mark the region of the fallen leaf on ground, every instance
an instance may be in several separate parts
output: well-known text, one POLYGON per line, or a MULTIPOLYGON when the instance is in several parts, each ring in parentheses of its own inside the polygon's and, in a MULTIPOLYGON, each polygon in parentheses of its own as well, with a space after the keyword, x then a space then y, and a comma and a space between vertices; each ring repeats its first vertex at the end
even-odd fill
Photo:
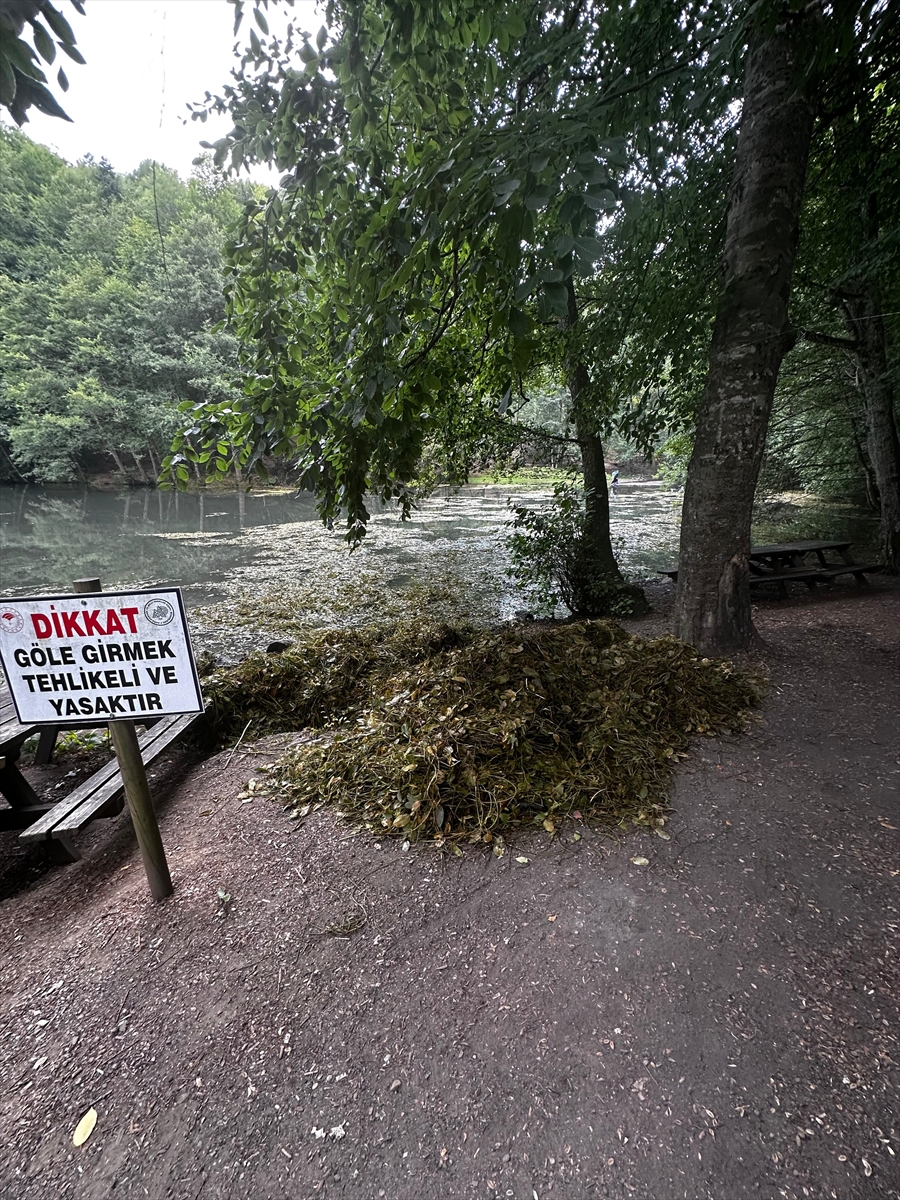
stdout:
POLYGON ((646 857, 642 856, 636 856, 631 858, 631 862, 635 865, 642 866, 648 865, 649 861, 646 857))
POLYGON ((73 1134, 73 1144, 78 1147, 84 1144, 91 1135, 95 1127, 98 1117, 96 1109, 91 1107, 84 1115, 78 1123, 73 1134))

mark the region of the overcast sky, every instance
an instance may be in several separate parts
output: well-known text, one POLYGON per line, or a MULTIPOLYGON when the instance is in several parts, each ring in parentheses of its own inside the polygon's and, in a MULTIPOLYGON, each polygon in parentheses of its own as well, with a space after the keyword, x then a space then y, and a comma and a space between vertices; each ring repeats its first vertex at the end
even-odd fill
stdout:
MULTIPOLYGON (((47 117, 32 108, 23 132, 73 163, 89 151, 97 160, 105 156, 118 172, 130 172, 148 157, 175 169, 185 178, 190 174, 192 161, 201 151, 199 140, 213 141, 227 133, 232 123, 226 118, 183 124, 188 103, 201 101, 206 90, 217 93, 227 81, 233 64, 233 7, 224 0, 87 0, 83 18, 67 2, 56 5, 70 22, 87 66, 79 66, 60 53, 47 74, 53 89, 73 123, 47 117), (61 59, 70 83, 69 93, 62 94, 54 79, 61 59)), ((293 19, 296 25, 314 33, 320 24, 312 0, 296 0, 293 19)), ((249 3, 240 36, 246 36, 252 16, 249 3)), ((265 172, 254 172, 254 177, 265 179, 265 172)))

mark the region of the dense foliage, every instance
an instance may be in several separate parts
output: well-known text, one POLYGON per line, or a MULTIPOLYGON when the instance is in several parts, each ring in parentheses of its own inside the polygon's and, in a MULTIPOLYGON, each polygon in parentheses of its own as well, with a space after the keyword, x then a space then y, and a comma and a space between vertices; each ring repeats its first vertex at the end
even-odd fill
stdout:
MULTIPOLYGON (((46 114, 66 120, 70 120, 48 87, 48 80, 41 63, 48 67, 58 61, 57 49, 74 62, 83 64, 85 60, 76 46, 76 38, 64 14, 46 0, 0 0, 0 106, 7 109, 19 126, 26 122, 28 110, 33 107, 46 114)), ((55 81, 62 91, 66 91, 69 85, 65 70, 59 65, 55 81)), ((83 16, 85 11, 81 0, 70 0, 72 7, 83 16)))
MULTIPOLYGON (((351 537, 363 532, 366 488, 407 505, 425 440, 445 446, 451 468, 479 448, 519 436, 510 416, 551 373, 569 392, 569 410, 580 442, 616 428, 648 446, 660 427, 689 415, 709 319, 708 283, 721 235, 735 77, 726 65, 702 78, 708 45, 731 45, 724 6, 710 2, 685 5, 646 0, 630 8, 599 4, 459 4, 445 11, 412 4, 332 4, 328 27, 311 40, 289 27, 285 38, 271 38, 260 6, 236 81, 207 107, 233 116, 235 131, 209 148, 222 165, 271 160, 285 173, 279 191, 247 209, 230 251, 229 313, 242 344, 245 395, 240 406, 198 412, 212 462, 223 425, 245 444, 248 466, 266 451, 300 451, 304 480, 318 491, 325 517, 346 513, 351 537)), ((183 470, 192 453, 181 446, 172 463, 183 470)))
POLYGON ((12 129, 0 127, 0 453, 3 477, 61 481, 112 468, 131 478, 156 481, 161 461, 176 431, 185 426, 180 403, 222 402, 233 396, 237 359, 235 339, 218 327, 224 315, 221 274, 225 231, 253 190, 247 184, 228 184, 207 164, 186 184, 172 172, 148 161, 129 176, 118 175, 108 163, 85 160, 73 167, 12 129))

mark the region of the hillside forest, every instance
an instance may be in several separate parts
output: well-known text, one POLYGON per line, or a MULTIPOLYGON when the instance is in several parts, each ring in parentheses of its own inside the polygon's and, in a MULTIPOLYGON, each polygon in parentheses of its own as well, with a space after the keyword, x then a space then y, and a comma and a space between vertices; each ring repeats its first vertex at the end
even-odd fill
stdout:
POLYGON ((227 182, 211 165, 200 166, 186 183, 166 167, 148 161, 129 175, 118 174, 106 161, 84 160, 72 166, 16 130, 0 127, 0 476, 8 482, 70 483, 112 472, 122 484, 154 485, 175 433, 185 428, 184 404, 223 403, 237 395, 238 363, 236 338, 223 327, 222 256, 226 233, 255 189, 248 183, 227 182))

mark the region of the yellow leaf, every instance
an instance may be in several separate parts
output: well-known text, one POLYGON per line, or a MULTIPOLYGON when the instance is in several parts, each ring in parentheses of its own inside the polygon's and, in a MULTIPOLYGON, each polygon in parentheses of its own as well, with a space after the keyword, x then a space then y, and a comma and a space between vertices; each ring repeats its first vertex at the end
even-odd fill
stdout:
POLYGON ((641 866, 648 865, 649 861, 646 857, 642 856, 636 856, 631 858, 631 862, 636 865, 641 866))
POLYGON ((553 821, 548 818, 543 821, 543 828, 548 832, 552 834, 556 831, 556 827, 553 821))
POLYGON ((77 1147, 83 1145, 91 1135, 95 1127, 98 1116, 96 1109, 92 1107, 85 1114, 81 1119, 75 1129, 73 1136, 73 1144, 77 1147))

